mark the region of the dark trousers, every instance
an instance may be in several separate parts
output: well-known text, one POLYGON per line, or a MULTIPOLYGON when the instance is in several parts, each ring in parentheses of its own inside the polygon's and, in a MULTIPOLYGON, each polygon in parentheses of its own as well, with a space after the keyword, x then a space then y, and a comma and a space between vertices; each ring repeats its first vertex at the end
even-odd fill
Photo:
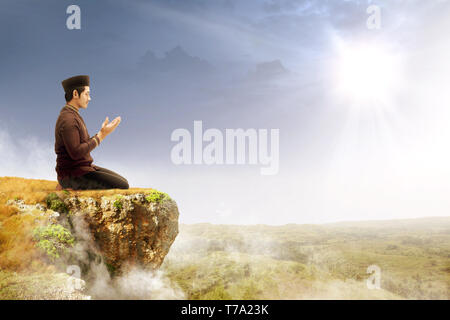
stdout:
POLYGON ((79 177, 73 177, 65 178, 60 181, 59 182, 63 188, 70 188, 74 190, 82 190, 105 189, 128 189, 129 187, 128 181, 123 177, 116 173, 108 169, 96 166, 97 171, 89 172, 79 177))

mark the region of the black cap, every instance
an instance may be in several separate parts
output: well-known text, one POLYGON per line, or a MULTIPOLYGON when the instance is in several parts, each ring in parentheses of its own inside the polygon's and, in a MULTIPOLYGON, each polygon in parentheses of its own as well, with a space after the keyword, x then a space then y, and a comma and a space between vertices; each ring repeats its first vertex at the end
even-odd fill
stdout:
POLYGON ((79 87, 89 86, 90 80, 88 75, 78 75, 80 76, 75 76, 64 80, 62 81, 62 85, 64 89, 65 92, 69 92, 69 91, 79 87))

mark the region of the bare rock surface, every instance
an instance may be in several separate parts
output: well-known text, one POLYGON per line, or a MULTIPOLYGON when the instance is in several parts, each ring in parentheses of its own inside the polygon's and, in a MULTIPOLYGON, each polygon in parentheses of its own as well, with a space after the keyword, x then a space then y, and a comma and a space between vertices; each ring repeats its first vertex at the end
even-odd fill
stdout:
POLYGON ((88 197, 68 197, 64 202, 67 206, 72 218, 81 218, 84 223, 104 261, 115 270, 122 271, 137 265, 156 270, 162 263, 178 233, 178 219, 179 215, 176 203, 169 198, 154 202, 146 200, 145 194, 138 193, 129 195, 102 196, 100 200, 88 197))

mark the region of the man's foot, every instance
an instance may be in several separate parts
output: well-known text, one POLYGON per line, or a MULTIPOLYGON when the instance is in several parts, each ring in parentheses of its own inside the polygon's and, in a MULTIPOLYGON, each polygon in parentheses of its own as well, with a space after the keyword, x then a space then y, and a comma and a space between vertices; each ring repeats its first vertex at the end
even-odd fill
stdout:
POLYGON ((73 189, 69 188, 65 188, 65 189, 58 183, 56 187, 56 191, 60 191, 65 190, 70 191, 74 191, 73 189))

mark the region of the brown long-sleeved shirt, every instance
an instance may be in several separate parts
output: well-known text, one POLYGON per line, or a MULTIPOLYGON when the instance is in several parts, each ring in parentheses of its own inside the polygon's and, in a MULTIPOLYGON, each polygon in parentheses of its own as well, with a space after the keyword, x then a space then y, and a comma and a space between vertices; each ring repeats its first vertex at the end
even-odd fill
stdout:
POLYGON ((65 105, 61 110, 55 126, 55 151, 57 156, 55 169, 58 177, 58 181, 69 176, 74 177, 81 176, 92 171, 96 171, 96 167, 92 164, 93 160, 90 154, 91 151, 100 144, 100 140, 97 135, 90 138, 84 121, 76 108, 70 105, 65 105))

